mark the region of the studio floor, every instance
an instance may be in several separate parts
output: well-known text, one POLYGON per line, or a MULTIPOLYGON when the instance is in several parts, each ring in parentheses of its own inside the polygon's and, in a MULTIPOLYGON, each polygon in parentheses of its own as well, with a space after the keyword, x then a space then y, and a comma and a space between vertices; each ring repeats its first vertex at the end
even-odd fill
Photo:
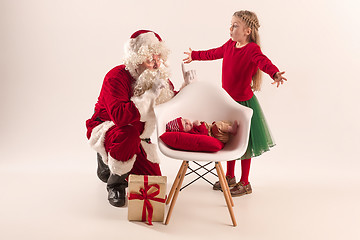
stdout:
MULTIPOLYGON (((83 159, 72 163, 67 162, 39 160, 38 165, 23 161, 1 162, 0 175, 1 192, 0 203, 0 238, 5 240, 14 239, 143 239, 274 239, 294 240, 301 239, 360 239, 359 179, 355 168, 344 173, 333 167, 327 167, 319 171, 320 166, 315 166, 311 169, 284 163, 281 168, 270 168, 269 155, 258 161, 253 160, 251 171, 253 194, 234 198, 234 211, 238 226, 233 228, 230 216, 221 192, 213 191, 207 182, 199 181, 181 191, 174 209, 172 217, 168 226, 156 221, 152 227, 141 222, 128 222, 127 217, 127 208, 115 208, 108 204, 105 185, 97 179, 95 154, 94 160, 83 159)), ((166 159, 162 164, 162 171, 168 178, 167 189, 169 190, 180 165, 180 161, 166 159)), ((188 176, 183 183, 190 181, 192 176, 188 176)), ((215 177, 209 176, 210 181, 216 181, 215 177)), ((237 164, 236 172, 240 171, 237 164)))

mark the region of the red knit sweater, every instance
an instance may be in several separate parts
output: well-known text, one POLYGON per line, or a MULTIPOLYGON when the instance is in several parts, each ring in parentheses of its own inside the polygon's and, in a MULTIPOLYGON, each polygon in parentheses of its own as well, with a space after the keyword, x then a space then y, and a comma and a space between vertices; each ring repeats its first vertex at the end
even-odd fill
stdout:
POLYGON ((257 44, 252 42, 241 48, 235 48, 236 42, 230 39, 221 47, 204 51, 193 51, 191 56, 193 60, 214 60, 223 58, 222 71, 222 86, 235 101, 248 101, 253 95, 251 87, 251 81, 258 68, 269 75, 273 78, 274 74, 280 70, 262 53, 260 48, 257 44))

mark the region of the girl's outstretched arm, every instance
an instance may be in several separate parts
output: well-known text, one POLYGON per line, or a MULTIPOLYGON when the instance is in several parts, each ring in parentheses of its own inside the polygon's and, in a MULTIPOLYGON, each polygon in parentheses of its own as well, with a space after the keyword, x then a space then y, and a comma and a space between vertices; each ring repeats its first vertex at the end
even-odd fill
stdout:
POLYGON ((282 72, 277 72, 274 76, 274 82, 271 84, 277 84, 277 87, 279 87, 279 85, 285 83, 283 82, 288 80, 286 78, 282 76, 285 72, 285 71, 282 72))

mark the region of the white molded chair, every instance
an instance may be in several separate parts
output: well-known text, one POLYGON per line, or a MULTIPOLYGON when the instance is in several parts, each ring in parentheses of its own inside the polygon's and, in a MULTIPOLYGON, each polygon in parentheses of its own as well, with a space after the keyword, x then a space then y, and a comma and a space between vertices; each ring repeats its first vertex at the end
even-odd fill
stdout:
POLYGON ((198 161, 215 162, 215 166, 224 195, 231 218, 234 226, 236 226, 236 221, 232 210, 233 202, 230 193, 220 161, 227 161, 236 159, 242 156, 246 151, 248 142, 252 113, 252 109, 241 105, 232 99, 228 93, 219 86, 216 86, 207 82, 197 81, 187 86, 181 91, 171 100, 155 107, 158 142, 159 149, 165 156, 183 161, 181 166, 170 191, 166 204, 171 203, 165 223, 168 224, 186 172, 188 167, 189 161, 198 161), (177 150, 170 148, 158 138, 166 131, 166 123, 178 117, 188 118, 192 121, 196 120, 210 122, 222 120, 238 121, 239 125, 237 133, 225 146, 223 149, 215 153, 195 152, 177 150))

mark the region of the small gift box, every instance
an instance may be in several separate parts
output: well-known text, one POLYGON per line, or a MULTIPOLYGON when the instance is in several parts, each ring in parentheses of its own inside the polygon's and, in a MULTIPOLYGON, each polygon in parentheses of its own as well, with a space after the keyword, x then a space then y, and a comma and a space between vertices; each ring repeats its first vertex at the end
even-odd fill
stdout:
POLYGON ((166 183, 167 179, 166 176, 157 176, 139 175, 135 175, 131 174, 129 177, 128 194, 128 220, 133 221, 147 221, 149 225, 152 225, 152 221, 161 222, 164 220, 165 211, 166 191, 166 183))

